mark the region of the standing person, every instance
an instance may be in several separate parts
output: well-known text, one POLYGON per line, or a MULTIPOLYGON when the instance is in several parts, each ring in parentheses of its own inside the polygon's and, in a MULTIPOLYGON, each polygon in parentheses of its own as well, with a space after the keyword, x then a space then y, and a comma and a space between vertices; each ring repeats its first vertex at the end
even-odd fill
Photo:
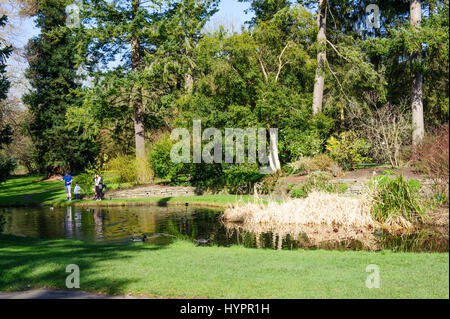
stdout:
POLYGON ((71 188, 72 176, 67 173, 69 172, 65 172, 65 176, 63 177, 62 177, 61 181, 64 181, 64 185, 67 198, 66 201, 71 201, 71 188))
POLYGON ((97 200, 101 200, 103 196, 102 195, 102 180, 101 178, 97 173, 94 178, 95 193, 96 193, 97 200))
POLYGON ((75 192, 76 198, 77 200, 81 200, 81 188, 77 182, 76 185, 74 189, 74 194, 75 192))

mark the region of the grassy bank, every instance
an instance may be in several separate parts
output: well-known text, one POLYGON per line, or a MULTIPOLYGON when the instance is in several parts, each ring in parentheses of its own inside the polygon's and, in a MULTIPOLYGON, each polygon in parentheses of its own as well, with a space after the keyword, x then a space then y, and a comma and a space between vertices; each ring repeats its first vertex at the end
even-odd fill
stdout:
POLYGON ((80 268, 80 290, 121 294, 128 293, 158 297, 215 298, 449 298, 449 253, 411 253, 336 251, 282 251, 236 247, 195 247, 192 243, 180 241, 167 247, 158 247, 140 243, 123 245, 107 245, 65 240, 42 240, 0 235, 0 291, 6 291, 40 287, 65 288, 66 265, 77 264, 80 268), (368 289, 364 284, 369 273, 364 270, 370 263, 380 266, 381 288, 368 289))
POLYGON ((253 201, 253 197, 246 195, 239 196, 235 195, 213 195, 170 197, 160 198, 154 197, 131 199, 116 199, 100 201, 86 200, 77 201, 73 199, 71 203, 65 202, 66 196, 64 190, 63 183, 59 181, 41 181, 43 176, 29 176, 23 177, 19 176, 9 178, 6 182, 0 185, 0 206, 6 207, 9 206, 29 206, 44 205, 63 206, 67 205, 84 206, 114 206, 137 205, 155 205, 182 204, 189 203, 193 205, 224 207, 231 203, 235 203, 240 201, 245 202, 253 201))

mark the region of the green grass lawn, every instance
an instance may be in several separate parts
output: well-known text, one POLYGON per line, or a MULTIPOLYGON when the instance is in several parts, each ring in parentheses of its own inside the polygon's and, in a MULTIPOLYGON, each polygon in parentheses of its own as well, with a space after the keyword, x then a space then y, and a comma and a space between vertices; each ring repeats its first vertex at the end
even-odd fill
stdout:
POLYGON ((449 253, 420 253, 366 252, 348 251, 344 252, 319 250, 313 251, 281 251, 266 249, 252 249, 241 247, 197 247, 188 242, 180 241, 164 248, 141 243, 120 245, 112 245, 65 240, 44 240, 0 235, 0 291, 7 291, 38 287, 65 288, 66 265, 77 264, 80 268, 80 290, 118 294, 128 293, 158 297, 217 298, 449 298, 449 253), (380 288, 367 288, 365 284, 368 274, 365 267, 370 264, 379 265, 381 282, 380 288))
POLYGON ((6 182, 0 184, 0 205, 3 206, 26 205, 47 204, 60 200, 64 200, 66 197, 64 189, 64 183, 59 181, 45 181, 47 182, 39 181, 45 176, 14 176, 9 178, 6 182))
POLYGON ((193 204, 197 204, 207 206, 225 206, 231 203, 253 201, 253 196, 245 195, 208 195, 194 196, 172 197, 160 198, 154 197, 131 199, 116 199, 100 201, 86 200, 79 201, 65 202, 66 197, 64 189, 63 182, 57 181, 40 181, 44 176, 17 176, 9 178, 5 183, 0 184, 0 206, 9 206, 46 205, 63 206, 67 205, 86 206, 110 206, 133 205, 147 205, 183 204, 187 202, 193 204))

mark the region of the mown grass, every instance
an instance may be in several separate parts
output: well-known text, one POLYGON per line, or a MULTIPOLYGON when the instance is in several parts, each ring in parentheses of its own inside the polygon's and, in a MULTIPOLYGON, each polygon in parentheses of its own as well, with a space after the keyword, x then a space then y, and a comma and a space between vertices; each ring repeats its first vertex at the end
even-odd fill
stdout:
MULTIPOLYGON (((40 181, 45 176, 17 176, 9 178, 5 183, 0 184, 0 206, 22 206, 43 205, 64 206, 68 205, 85 206, 114 206, 137 205, 153 205, 182 204, 189 203, 193 205, 215 206, 224 207, 231 203, 242 202, 246 203, 253 200, 253 196, 245 195, 210 195, 194 196, 172 197, 159 198, 155 197, 128 199, 116 199, 108 200, 108 192, 105 196, 106 200, 100 201, 86 200, 65 202, 66 196, 64 191, 63 182, 57 181, 40 181)), ((267 202, 263 199, 262 202, 267 202)))
POLYGON ((0 185, 0 205, 3 206, 25 205, 48 204, 52 202, 65 199, 66 197, 64 189, 64 183, 59 181, 41 181, 45 176, 36 175, 34 176, 12 176, 5 182, 0 185))
POLYGON ((77 264, 80 268, 80 290, 118 294, 126 293, 159 297, 216 298, 449 298, 449 253, 411 253, 336 251, 283 251, 237 247, 196 247, 191 242, 179 241, 167 247, 159 247, 141 243, 120 245, 99 244, 65 240, 42 240, 0 235, 0 291, 8 291, 40 287, 65 288, 66 265, 77 264), (365 284, 368 274, 365 267, 375 263, 380 269, 380 288, 368 289, 365 284))

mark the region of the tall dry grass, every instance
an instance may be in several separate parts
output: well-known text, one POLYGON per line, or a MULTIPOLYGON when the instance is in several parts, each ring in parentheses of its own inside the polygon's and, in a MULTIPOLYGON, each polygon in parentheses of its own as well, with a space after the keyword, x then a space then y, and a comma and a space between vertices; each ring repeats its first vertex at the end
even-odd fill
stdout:
POLYGON ((348 197, 330 193, 313 191, 307 198, 301 199, 292 199, 281 202, 272 201, 265 205, 256 203, 240 204, 235 205, 225 210, 222 219, 228 222, 237 222, 247 224, 266 224, 272 227, 276 226, 295 225, 318 225, 337 226, 345 228, 360 228, 369 226, 373 227, 375 223, 370 213, 370 201, 363 197, 358 198, 348 197))

